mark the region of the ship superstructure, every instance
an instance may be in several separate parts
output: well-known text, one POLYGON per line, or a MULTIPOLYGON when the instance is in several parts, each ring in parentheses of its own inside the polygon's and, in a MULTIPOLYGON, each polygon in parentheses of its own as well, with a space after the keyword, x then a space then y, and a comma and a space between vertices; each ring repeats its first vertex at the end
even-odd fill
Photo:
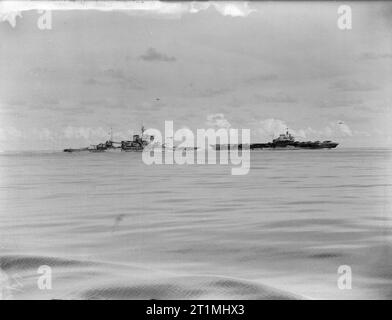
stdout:
POLYGON ((137 134, 133 136, 133 140, 129 141, 121 141, 121 150, 126 152, 133 151, 143 151, 145 147, 154 142, 154 136, 144 135, 145 130, 143 126, 142 125, 141 134, 141 135, 137 134))

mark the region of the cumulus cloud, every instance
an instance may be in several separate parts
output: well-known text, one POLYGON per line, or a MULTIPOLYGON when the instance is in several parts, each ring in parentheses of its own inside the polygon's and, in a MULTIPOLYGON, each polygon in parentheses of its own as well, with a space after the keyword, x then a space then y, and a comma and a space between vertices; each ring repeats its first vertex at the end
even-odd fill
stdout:
POLYGON ((86 127, 81 127, 67 126, 67 127, 63 129, 63 134, 64 138, 69 139, 84 139, 90 141, 92 141, 104 139, 109 137, 109 135, 108 130, 105 129, 101 127, 96 128, 86 127))
POLYGON ((246 2, 212 2, 211 5, 220 13, 225 16, 238 17, 245 17, 252 13, 256 11, 256 10, 250 8, 248 3, 246 2))
POLYGON ((0 128, 0 141, 4 141, 6 142, 13 141, 13 142, 21 139, 25 140, 48 141, 53 141, 55 136, 54 132, 49 129, 44 127, 40 128, 32 128, 28 130, 24 129, 21 130, 15 127, 8 126, 6 127, 0 128))
POLYGON ((222 113, 219 113, 215 114, 211 114, 207 116, 207 121, 206 123, 208 127, 212 127, 216 129, 220 128, 229 129, 231 126, 230 122, 228 121, 222 113))
POLYGON ((16 17, 21 17, 21 13, 25 11, 38 10, 87 10, 110 11, 118 11, 130 15, 142 15, 149 14, 173 17, 180 17, 184 14, 193 14, 213 8, 219 13, 224 16, 237 17, 245 17, 256 11, 249 6, 248 2, 221 2, 217 1, 205 2, 199 2, 195 1, 189 2, 173 2, 151 1, 20 1, 8 0, 0 2, 0 21, 5 21, 9 22, 11 26, 15 27, 16 23, 16 17))
MULTIPOLYGON (((53 129, 43 127, 25 128, 20 129, 12 126, 5 126, 0 129, 0 149, 9 150, 13 150, 21 141, 27 145, 22 148, 27 150, 34 149, 52 149, 56 144, 58 149, 62 149, 65 145, 78 146, 86 146, 103 142, 107 140, 110 136, 109 128, 95 127, 71 126, 53 129)), ((114 132, 114 139, 118 141, 125 137, 129 137, 130 133, 128 132, 114 132)))
POLYGON ((140 60, 141 59, 145 61, 155 61, 172 62, 176 61, 176 58, 173 56, 169 56, 163 53, 159 52, 154 48, 149 48, 144 54, 140 56, 140 60))
POLYGON ((288 127, 287 123, 283 120, 270 118, 271 119, 266 119, 259 122, 258 133, 263 139, 271 139, 273 136, 274 138, 280 135, 281 134, 285 133, 288 128, 290 132, 290 133, 294 135, 299 138, 306 138, 306 134, 305 130, 302 129, 296 130, 288 127))
POLYGON ((22 15, 20 11, 16 10, 5 10, 3 11, 2 5, 0 2, 0 22, 7 22, 14 28, 15 28, 17 19, 16 19, 17 17, 22 18, 22 15))
POLYGON ((262 136, 266 136, 271 137, 269 136, 274 136, 274 137, 282 133, 286 132, 287 126, 287 125, 284 121, 277 119, 270 118, 272 119, 268 119, 260 121, 259 128, 259 132, 260 132, 262 136))
POLYGON ((280 134, 285 133, 288 128, 289 132, 297 138, 306 139, 329 139, 335 137, 346 137, 354 135, 351 129, 345 122, 341 121, 337 121, 331 122, 323 128, 319 129, 315 129, 310 127, 304 128, 290 128, 285 121, 278 119, 271 118, 260 121, 259 125, 258 132, 261 137, 265 139, 271 139, 272 137, 276 137, 280 134))

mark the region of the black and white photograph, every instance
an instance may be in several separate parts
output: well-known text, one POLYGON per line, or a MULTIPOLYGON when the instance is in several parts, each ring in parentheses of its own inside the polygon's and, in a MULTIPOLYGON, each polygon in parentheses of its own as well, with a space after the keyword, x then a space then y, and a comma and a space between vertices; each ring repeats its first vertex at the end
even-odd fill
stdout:
POLYGON ((244 306, 234 301, 257 300, 388 300, 392 298, 392 2, 380 1, 0 1, 0 300, 151 300, 143 314, 173 318, 187 314, 244 314, 244 306), (188 307, 159 307, 155 301, 222 301, 218 304, 188 307), (228 312, 223 301, 231 301, 228 312))

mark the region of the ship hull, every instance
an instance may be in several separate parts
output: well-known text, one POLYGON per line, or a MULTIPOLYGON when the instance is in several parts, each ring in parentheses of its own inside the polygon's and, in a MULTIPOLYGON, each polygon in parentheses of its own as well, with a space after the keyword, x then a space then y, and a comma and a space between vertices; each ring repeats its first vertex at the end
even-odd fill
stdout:
POLYGON ((63 152, 73 153, 74 152, 82 152, 89 151, 89 149, 87 148, 82 148, 78 149, 68 148, 69 149, 64 149, 63 152))
POLYGON ((339 143, 297 143, 293 144, 288 144, 284 145, 274 144, 251 144, 250 147, 251 150, 305 150, 326 149, 333 149, 337 147, 339 143))
POLYGON ((255 143, 248 145, 244 145, 240 144, 236 145, 215 145, 211 146, 217 151, 230 150, 263 150, 303 150, 326 149, 333 149, 337 147, 339 143, 329 142, 324 142, 320 143, 316 142, 295 142, 291 143, 280 144, 274 143, 255 143))
POLYGON ((121 152, 121 148, 109 148, 105 150, 105 152, 114 153, 116 153, 121 152))
POLYGON ((122 148, 121 151, 126 152, 141 152, 145 149, 142 147, 131 147, 129 148, 122 148))

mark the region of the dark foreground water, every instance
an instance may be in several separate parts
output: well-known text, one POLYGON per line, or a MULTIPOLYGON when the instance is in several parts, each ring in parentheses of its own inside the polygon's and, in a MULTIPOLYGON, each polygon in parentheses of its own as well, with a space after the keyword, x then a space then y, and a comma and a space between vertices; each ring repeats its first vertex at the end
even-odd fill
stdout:
POLYGON ((2 298, 77 299, 165 299, 218 298, 227 299, 292 298, 392 298, 391 201, 392 187, 391 152, 386 150, 337 149, 333 150, 260 151, 252 153, 250 174, 243 176, 230 176, 230 166, 208 165, 165 165, 147 166, 142 162, 140 153, 18 154, 0 154, 0 293, 2 298), (52 290, 42 290, 37 287, 38 269, 42 264, 52 268, 52 290), (337 287, 339 265, 349 265, 352 271, 352 290, 342 290, 337 287))

